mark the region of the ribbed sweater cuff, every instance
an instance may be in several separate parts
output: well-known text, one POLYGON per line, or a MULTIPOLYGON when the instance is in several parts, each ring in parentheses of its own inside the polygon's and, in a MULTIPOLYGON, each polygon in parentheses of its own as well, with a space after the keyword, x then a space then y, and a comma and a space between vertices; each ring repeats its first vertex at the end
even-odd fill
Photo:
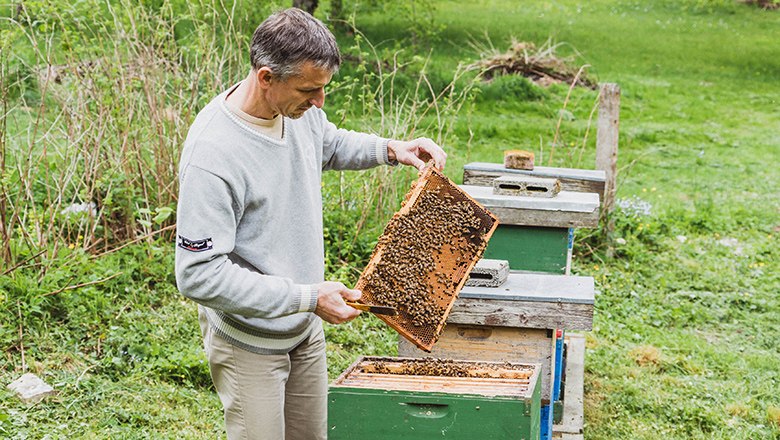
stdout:
POLYGON ((399 164, 396 160, 390 161, 388 157, 388 144, 390 139, 383 138, 379 137, 375 145, 375 155, 379 164, 382 165, 386 164, 388 165, 395 166, 399 164))
POLYGON ((317 305, 317 296, 318 290, 316 285, 300 285, 300 291, 301 295, 299 308, 298 312, 315 312, 317 305))

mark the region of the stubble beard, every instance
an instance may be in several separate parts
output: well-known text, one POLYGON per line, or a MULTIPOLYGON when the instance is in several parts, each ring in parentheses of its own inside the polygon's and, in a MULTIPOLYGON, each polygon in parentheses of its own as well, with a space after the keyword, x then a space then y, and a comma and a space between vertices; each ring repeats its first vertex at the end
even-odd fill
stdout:
POLYGON ((297 110, 290 115, 288 117, 292 119, 298 119, 302 117, 311 107, 311 106, 308 107, 295 109, 297 110))

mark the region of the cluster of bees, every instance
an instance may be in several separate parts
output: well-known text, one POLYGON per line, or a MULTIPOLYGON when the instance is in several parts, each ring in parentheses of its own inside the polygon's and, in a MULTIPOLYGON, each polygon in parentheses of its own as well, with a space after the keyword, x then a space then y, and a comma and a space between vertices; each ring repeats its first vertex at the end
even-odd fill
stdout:
POLYGON ((406 214, 395 216, 388 224, 376 248, 381 250, 381 257, 373 269, 363 276, 364 291, 370 291, 374 301, 379 304, 396 307, 414 327, 435 326, 440 323, 452 296, 452 290, 466 274, 464 269, 476 256, 480 255, 486 245, 483 238, 488 230, 468 199, 458 199, 441 186, 429 181, 426 191, 422 192, 406 214), (461 275, 455 279, 457 272, 461 275))
POLYGON ((462 363, 449 359, 441 359, 427 357, 418 359, 406 359, 398 361, 394 361, 390 364, 380 361, 373 361, 370 367, 363 371, 380 374, 409 375, 427 376, 448 377, 459 377, 490 378, 495 376, 491 375, 489 371, 498 369, 505 370, 524 370, 528 367, 521 367, 507 363, 498 365, 475 362, 462 363))

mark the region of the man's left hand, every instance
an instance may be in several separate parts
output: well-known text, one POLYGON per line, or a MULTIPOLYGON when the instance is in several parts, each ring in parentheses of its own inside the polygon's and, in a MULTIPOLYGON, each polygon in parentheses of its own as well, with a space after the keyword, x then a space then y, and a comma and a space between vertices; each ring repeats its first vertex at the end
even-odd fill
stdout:
POLYGON ((428 161, 432 159, 436 168, 442 171, 445 165, 447 154, 434 142, 428 138, 418 138, 411 141, 404 141, 390 140, 387 147, 389 160, 395 160, 402 164, 413 166, 422 171, 428 161))

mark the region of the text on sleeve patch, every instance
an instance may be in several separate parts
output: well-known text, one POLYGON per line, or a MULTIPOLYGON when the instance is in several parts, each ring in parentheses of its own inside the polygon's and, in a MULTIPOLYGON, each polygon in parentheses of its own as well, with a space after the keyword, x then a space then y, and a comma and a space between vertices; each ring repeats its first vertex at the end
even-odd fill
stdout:
POLYGON ((186 250, 194 252, 200 252, 212 249, 213 245, 212 238, 208 238, 196 240, 192 240, 184 237, 178 234, 178 246, 186 250))

